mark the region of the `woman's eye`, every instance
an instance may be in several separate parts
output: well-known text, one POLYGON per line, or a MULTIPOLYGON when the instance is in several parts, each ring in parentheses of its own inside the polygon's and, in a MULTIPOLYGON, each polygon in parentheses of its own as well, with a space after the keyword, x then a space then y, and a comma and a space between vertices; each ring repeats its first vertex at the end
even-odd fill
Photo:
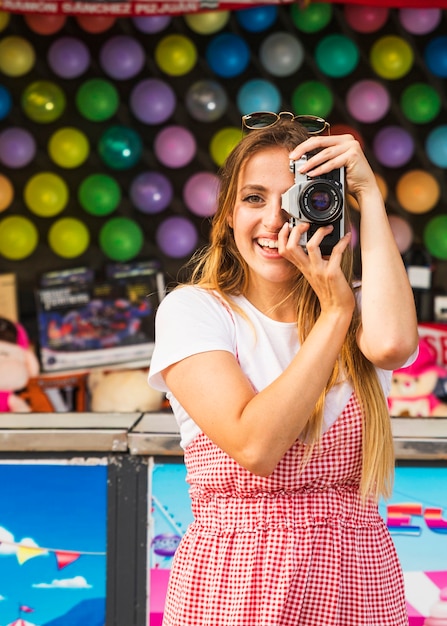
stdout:
POLYGON ((244 202, 251 204, 259 204, 263 202, 263 198, 260 196, 256 194, 250 194, 243 199, 244 202))

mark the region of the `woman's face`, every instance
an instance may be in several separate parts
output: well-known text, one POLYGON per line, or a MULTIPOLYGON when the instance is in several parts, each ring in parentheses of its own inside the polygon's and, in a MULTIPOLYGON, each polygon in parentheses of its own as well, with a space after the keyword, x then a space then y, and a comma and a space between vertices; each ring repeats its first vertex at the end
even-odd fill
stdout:
POLYGON ((293 265, 279 255, 277 246, 278 232, 290 216, 281 207, 281 196, 295 181, 289 169, 288 151, 281 147, 271 147, 261 151, 246 161, 239 174, 236 200, 233 213, 229 219, 229 224, 233 229, 236 246, 249 267, 249 283, 251 287, 260 288, 262 284, 271 283, 280 284, 289 282, 297 271, 293 265))

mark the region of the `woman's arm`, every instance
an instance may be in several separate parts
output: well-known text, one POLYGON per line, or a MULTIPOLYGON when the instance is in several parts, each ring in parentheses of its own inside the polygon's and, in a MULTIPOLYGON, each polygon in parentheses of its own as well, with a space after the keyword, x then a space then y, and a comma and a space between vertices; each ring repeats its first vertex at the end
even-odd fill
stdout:
POLYGON ((413 294, 402 259, 392 234, 382 196, 371 168, 358 142, 349 135, 329 137, 313 137, 296 148, 290 158, 298 158, 307 151, 319 148, 320 152, 307 161, 305 172, 317 176, 336 168, 345 167, 346 179, 348 189, 357 199, 361 216, 360 221, 360 237, 362 268, 362 302, 361 325, 358 335, 358 344, 364 355, 378 367, 391 370, 401 367, 417 349, 418 339, 417 319, 413 294))

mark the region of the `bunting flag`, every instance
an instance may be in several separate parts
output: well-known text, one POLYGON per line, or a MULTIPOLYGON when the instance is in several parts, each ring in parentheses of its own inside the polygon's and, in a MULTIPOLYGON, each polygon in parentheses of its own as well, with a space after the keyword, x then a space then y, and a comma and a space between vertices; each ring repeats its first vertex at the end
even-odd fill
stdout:
MULTIPOLYGON (((88 0, 0 0, 0 10, 13 13, 27 13, 104 16, 126 17, 133 16, 180 15, 214 10, 223 11, 230 11, 268 4, 284 4, 295 2, 305 7, 311 4, 312 0, 247 0, 126 0, 121 2, 117 0, 103 0, 99 2, 88 0)), ((394 8, 447 8, 447 0, 368 0, 367 5, 394 8)), ((365 0, 343 0, 343 4, 365 4, 365 0)), ((327 0, 336 3, 341 0, 327 0)))
POLYGON ((1 543, 14 546, 17 548, 16 555, 18 562, 21 565, 30 559, 38 556, 42 556, 51 553, 55 555, 58 569, 60 570, 74 562, 84 555, 93 556, 106 556, 106 552, 77 551, 28 545, 14 542, 2 541, 1 543))
POLYGON ((20 607, 19 605, 19 611, 22 612, 30 613, 34 612, 34 609, 30 607, 25 605, 21 605, 20 607))
POLYGON ((46 554, 48 553, 45 549, 22 545, 18 545, 16 554, 19 564, 21 565, 30 559, 39 556, 46 554))
POLYGON ((55 553, 58 569, 62 569, 68 565, 69 565, 75 561, 81 556, 79 552, 65 551, 60 551, 56 550, 55 553))

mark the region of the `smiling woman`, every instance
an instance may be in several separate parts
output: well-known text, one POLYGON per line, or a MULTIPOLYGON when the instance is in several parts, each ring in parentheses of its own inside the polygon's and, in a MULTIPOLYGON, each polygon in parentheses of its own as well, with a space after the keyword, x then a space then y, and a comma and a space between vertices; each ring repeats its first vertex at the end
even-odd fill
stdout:
POLYGON ((223 164, 217 211, 213 219, 209 246, 194 256, 191 281, 168 294, 157 311, 155 348, 148 377, 152 386, 166 392, 180 427, 195 519, 175 552, 164 617, 164 626, 241 626, 245 624, 315 626, 323 614, 326 625, 405 626, 407 622, 402 575, 389 533, 378 513, 377 496, 389 493, 394 463, 390 422, 385 396, 389 391, 392 369, 409 361, 417 346, 417 328, 412 291, 390 228, 378 183, 357 141, 349 135, 310 134, 294 115, 280 115, 243 137, 223 164), (330 224, 312 229, 306 220, 290 219, 287 196, 294 184, 291 161, 298 167, 299 175, 317 181, 336 171, 346 173, 346 187, 358 200, 361 223, 363 279, 361 309, 354 284, 350 233, 341 233, 328 255, 322 253, 321 244, 334 227, 330 224), (383 324, 377 329, 377 311, 383 324))

